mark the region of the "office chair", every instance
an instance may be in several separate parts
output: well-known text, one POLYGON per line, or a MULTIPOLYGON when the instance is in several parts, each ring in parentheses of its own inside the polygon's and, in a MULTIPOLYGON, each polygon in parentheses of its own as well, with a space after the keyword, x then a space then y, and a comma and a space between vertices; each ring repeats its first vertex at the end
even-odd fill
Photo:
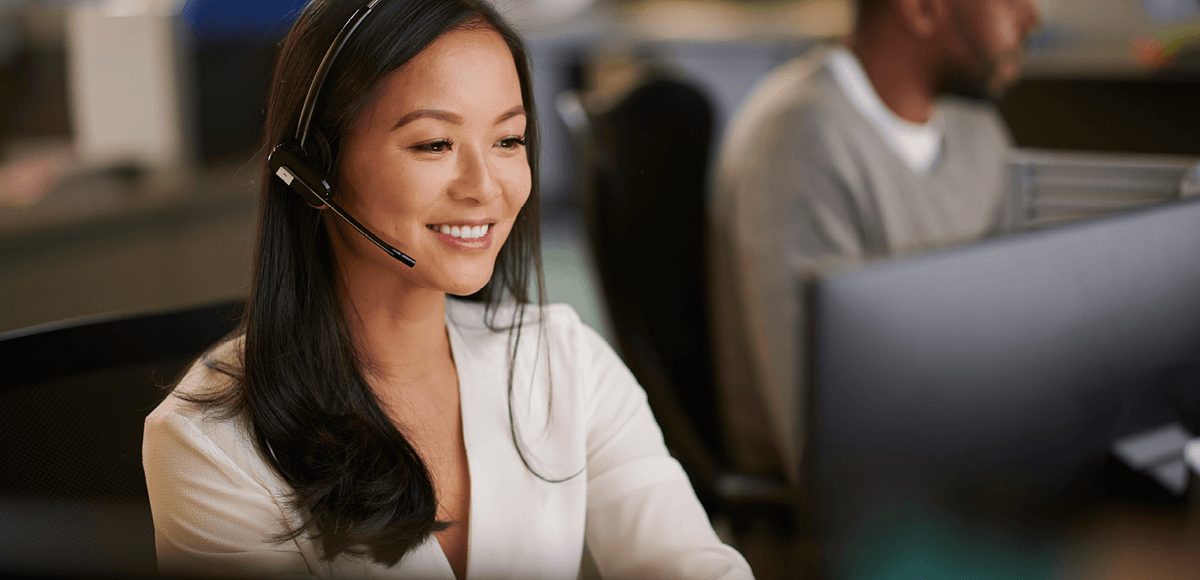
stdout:
POLYGON ((0 572, 16 573, 145 575, 156 572, 153 528, 141 459, 143 419, 166 395, 162 387, 175 381, 201 352, 235 328, 244 303, 229 302, 174 312, 74 320, 0 334, 0 354, 5 375, 0 395, 0 459, 5 471, 0 488, 0 572))
POLYGON ((710 354, 706 276, 705 202, 708 163, 713 133, 713 112, 707 96, 691 85, 660 72, 653 72, 607 109, 590 108, 578 93, 563 93, 556 104, 572 135, 581 177, 577 189, 601 283, 621 355, 646 392, 669 449, 688 473, 698 496, 712 517, 727 516, 734 518, 756 508, 795 514, 800 495, 782 483, 731 472, 723 449, 710 354))

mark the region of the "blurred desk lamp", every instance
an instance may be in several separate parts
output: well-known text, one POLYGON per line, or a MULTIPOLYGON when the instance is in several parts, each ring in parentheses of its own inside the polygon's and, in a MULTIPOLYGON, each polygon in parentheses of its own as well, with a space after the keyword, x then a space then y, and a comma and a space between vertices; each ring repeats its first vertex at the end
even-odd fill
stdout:
POLYGON ((155 173, 182 174, 194 168, 196 161, 189 53, 189 34, 180 17, 184 2, 180 0, 101 0, 73 3, 67 15, 67 49, 70 98, 76 153, 84 164, 93 166, 132 165, 143 167, 155 173))

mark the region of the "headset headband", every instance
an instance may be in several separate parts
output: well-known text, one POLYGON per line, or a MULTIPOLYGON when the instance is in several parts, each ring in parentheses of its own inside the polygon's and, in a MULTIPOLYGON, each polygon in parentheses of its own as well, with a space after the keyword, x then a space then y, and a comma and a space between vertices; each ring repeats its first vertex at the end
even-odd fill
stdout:
POLYGON ((297 127, 295 137, 298 141, 302 149, 305 145, 313 113, 315 109, 318 96, 331 66, 340 52, 359 25, 371 12, 375 6, 381 0, 371 0, 368 4, 356 10, 336 37, 326 52, 308 89, 297 127))

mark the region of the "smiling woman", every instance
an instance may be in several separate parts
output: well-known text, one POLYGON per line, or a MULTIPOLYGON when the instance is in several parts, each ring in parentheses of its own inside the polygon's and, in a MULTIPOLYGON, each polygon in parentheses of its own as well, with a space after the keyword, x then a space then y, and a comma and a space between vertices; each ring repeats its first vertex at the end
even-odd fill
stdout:
POLYGON ((163 572, 255 576, 468 578, 577 578, 585 542, 602 575, 628 577, 747 578, 751 573, 740 555, 717 539, 680 466, 668 454, 640 387, 612 350, 565 305, 543 305, 540 269, 536 119, 527 57, 522 41, 483 0, 374 0, 364 8, 333 0, 316 0, 306 7, 285 42, 274 72, 264 138, 280 152, 263 166, 261 212, 253 289, 240 330, 199 360, 146 421, 143 456, 163 572), (392 247, 409 251, 417 263, 410 268, 392 247))
POLYGON ((391 260, 342 223, 327 221, 327 226, 336 226, 335 249, 347 257, 351 280, 360 279, 377 288, 381 277, 389 277, 404 286, 416 285, 456 295, 471 294, 488 283, 498 252, 530 194, 532 182, 525 137, 527 122, 516 65, 502 37, 492 29, 472 27, 448 32, 382 81, 378 96, 348 133, 342 158, 344 202, 354 215, 372 216, 384 225, 386 236, 422 260, 422 267, 405 273, 395 268, 391 260))

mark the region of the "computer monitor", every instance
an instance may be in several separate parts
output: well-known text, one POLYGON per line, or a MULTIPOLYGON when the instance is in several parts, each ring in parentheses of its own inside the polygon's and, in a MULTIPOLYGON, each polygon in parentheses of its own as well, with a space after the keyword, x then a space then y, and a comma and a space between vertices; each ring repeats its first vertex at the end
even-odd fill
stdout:
POLYGON ((1200 200, 1190 200, 1063 227, 980 242, 972 245, 836 274, 817 282, 808 297, 812 317, 810 431, 804 474, 812 495, 825 572, 833 578, 886 577, 1052 577, 1075 521, 1108 501, 1174 501, 1112 458, 1115 439, 1174 421, 1197 433, 1200 396, 1200 200))

